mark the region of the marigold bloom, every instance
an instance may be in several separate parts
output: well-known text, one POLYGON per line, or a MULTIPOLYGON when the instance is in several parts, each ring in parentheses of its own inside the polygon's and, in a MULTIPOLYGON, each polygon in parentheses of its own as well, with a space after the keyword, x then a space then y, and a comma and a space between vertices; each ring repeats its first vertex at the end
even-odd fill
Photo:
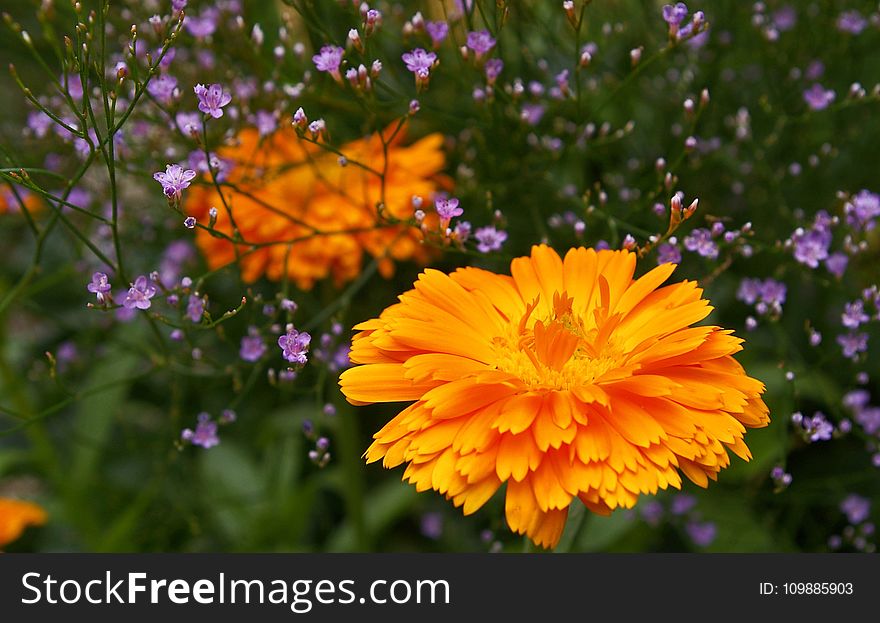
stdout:
POLYGON ((742 341, 717 326, 692 326, 712 311, 695 282, 685 281, 659 288, 676 267, 665 263, 635 280, 636 253, 574 248, 563 258, 543 244, 511 262, 511 277, 468 266, 448 275, 428 268, 413 287, 377 318, 356 325, 350 357, 357 365, 339 377, 343 393, 354 404, 415 401, 378 431, 365 455, 368 462, 381 460, 388 469, 408 462, 403 476, 420 491, 434 488, 471 515, 506 482, 506 518, 511 529, 548 548, 558 543, 572 499, 577 497, 592 511, 606 515, 617 507, 631 508, 639 495, 682 484, 679 471, 704 488, 729 463, 728 448, 747 461, 751 455, 743 440, 745 428, 766 426, 769 411, 760 398, 765 385, 747 375, 731 355, 740 350, 742 341))
POLYGON ((25 501, 7 498, 0 498, 0 547, 17 540, 28 526, 45 524, 48 515, 41 507, 34 503, 25 501))
MULTIPOLYGON (((417 228, 389 222, 387 218, 403 220, 413 217, 412 196, 431 196, 445 180, 440 173, 445 166, 441 134, 432 134, 406 146, 402 144, 405 132, 401 130, 388 144, 387 155, 378 134, 346 144, 339 149, 345 157, 343 167, 338 156, 301 139, 292 127, 287 127, 261 139, 256 128, 241 131, 237 145, 220 150, 220 155, 234 162, 227 181, 235 187, 224 187, 223 192, 243 241, 259 246, 238 245, 243 279, 251 283, 263 275, 277 281, 287 274, 301 289, 311 288, 315 281, 332 275, 338 285, 359 275, 364 251, 380 260, 379 271, 387 277, 393 273, 393 260, 428 260, 417 228), (383 212, 380 216, 376 206, 383 198, 382 171, 385 175, 383 212)), ((189 188, 184 209, 204 223, 211 206, 219 210, 215 229, 232 237, 234 232, 220 196, 211 185, 189 188)), ((235 244, 199 228, 196 241, 212 269, 236 260, 235 244)), ((391 139, 391 131, 385 131, 386 140, 391 139)))

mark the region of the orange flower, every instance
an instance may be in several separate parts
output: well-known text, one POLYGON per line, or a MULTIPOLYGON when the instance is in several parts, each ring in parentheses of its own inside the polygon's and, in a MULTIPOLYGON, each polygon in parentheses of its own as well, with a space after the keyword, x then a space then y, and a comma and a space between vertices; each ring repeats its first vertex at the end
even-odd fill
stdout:
MULTIPOLYGON (((408 146, 403 146, 404 131, 394 136, 386 130, 387 153, 378 135, 346 144, 340 149, 349 163, 343 167, 338 156, 299 138, 292 128, 285 128, 262 140, 255 129, 241 131, 236 146, 222 150, 220 156, 234 161, 229 181, 235 188, 224 188, 224 197, 243 241, 259 245, 253 250, 246 244, 235 245, 200 228, 196 240, 212 269, 235 261, 237 245, 243 278, 250 283, 265 274, 271 280, 281 280, 285 274, 305 290, 331 273, 338 285, 359 275, 364 250, 379 260, 379 269, 385 277, 393 274, 393 260, 428 260, 417 228, 395 222, 413 217, 412 198, 415 194, 427 200, 437 189, 445 163, 441 134, 432 134, 408 146), (384 201, 383 211, 380 216, 376 205, 384 201)), ((209 185, 189 189, 185 210, 205 224, 210 207, 218 208, 216 229, 233 237, 232 223, 214 186, 209 185)))
POLYGON ((6 498, 0 498, 0 546, 3 546, 19 538, 27 526, 45 524, 47 517, 46 512, 39 506, 30 502, 6 498))
MULTIPOLYGON (((0 187, 0 214, 7 213, 18 213, 21 211, 18 198, 12 192, 8 187, 0 187)), ((38 211, 42 204, 37 196, 26 189, 17 186, 17 194, 24 204, 26 209, 31 212, 38 211)))
POLYGON ((478 509, 506 482, 506 517, 510 528, 546 548, 558 543, 573 498, 578 497, 590 510, 602 514, 635 505, 638 496, 681 485, 680 472, 703 488, 730 462, 726 447, 747 461, 751 455, 743 440, 745 428, 766 426, 769 412, 760 397, 765 385, 747 375, 731 355, 741 350, 741 340, 717 326, 689 326, 705 318, 712 309, 694 282, 686 281, 659 288, 676 267, 665 263, 635 280, 636 254, 629 252, 572 248, 563 259, 544 244, 511 262, 511 277, 468 266, 449 275, 430 269, 378 318, 357 324, 350 357, 358 366, 345 371, 339 380, 344 394, 354 404, 415 401, 379 430, 365 455, 368 463, 381 459, 388 469, 408 462, 403 476, 420 491, 434 488, 470 514, 478 509))

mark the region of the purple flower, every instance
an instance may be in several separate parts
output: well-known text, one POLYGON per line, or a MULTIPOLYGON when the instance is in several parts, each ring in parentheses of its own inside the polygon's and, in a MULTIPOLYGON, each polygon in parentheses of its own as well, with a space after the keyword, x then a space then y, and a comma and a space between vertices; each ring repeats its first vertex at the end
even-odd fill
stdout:
POLYGON ((866 434, 875 435, 880 431, 880 407, 866 407, 859 410, 855 415, 855 419, 860 425, 862 427, 866 434))
POLYGON ((342 80, 339 68, 344 53, 344 49, 340 47, 331 45, 325 45, 320 50, 318 54, 313 55, 312 60, 318 70, 322 72, 330 73, 337 82, 341 82, 342 80))
POLYGON ((841 13, 839 16, 836 23, 838 30, 854 35, 860 34, 867 26, 867 22, 858 10, 851 10, 841 13))
POLYGON ((434 46, 439 46, 446 38, 448 36, 449 28, 448 24, 444 21, 430 21, 425 23, 425 28, 434 46))
POLYGON ((856 230, 863 231, 871 231, 875 226, 875 220, 880 214, 880 196, 867 190, 862 190, 849 200, 844 207, 847 223, 856 230))
POLYGON ((808 231, 801 229, 796 230, 791 239, 794 243, 794 256, 796 260, 812 268, 818 268, 819 262, 828 258, 828 249, 831 242, 831 233, 828 229, 817 228, 815 227, 808 231))
POLYGON ((123 307, 127 309, 140 309, 145 310, 150 308, 151 304, 150 300, 157 292, 156 286, 145 276, 142 275, 137 277, 134 283, 130 288, 123 302, 123 307))
POLYGON ((688 14, 688 9, 685 3, 679 2, 675 6, 669 5, 664 5, 662 9, 662 16, 664 21, 672 27, 678 27, 688 14))
POLYGON ((811 442, 831 440, 834 430, 833 426, 822 412, 817 412, 811 417, 802 417, 800 423, 811 442))
POLYGON ((867 343, 868 337, 867 333, 861 332, 851 332, 846 334, 838 335, 836 339, 837 343, 841 346, 844 357, 856 360, 859 353, 867 351, 867 343))
POLYGON ((871 504, 869 499, 855 494, 850 494, 840 503, 840 510, 846 515, 849 522, 854 525, 860 524, 870 516, 870 510, 871 504))
POLYGON ((768 278, 761 285, 760 292, 762 301, 768 305, 775 307, 780 306, 785 302, 787 289, 784 283, 768 278))
POLYGON ((862 300, 856 300, 845 305, 845 309, 841 316, 841 321, 843 326, 850 329, 856 329, 863 323, 867 323, 870 319, 868 315, 864 312, 864 305, 862 300))
POLYGON ((278 338, 278 344, 282 350, 282 356, 289 362, 304 365, 307 361, 307 352, 310 344, 311 336, 305 332, 299 332, 290 325, 286 333, 278 338))
POLYGON ((180 111, 175 116, 175 122, 178 128, 184 133, 189 135, 198 134, 201 128, 201 116, 195 112, 186 112, 180 111))
POLYGON ((186 314, 193 323, 199 323, 204 315, 204 298, 194 295, 190 295, 188 301, 186 314))
POLYGON ((488 30, 483 30, 479 31, 473 31, 468 33, 466 43, 467 47, 475 52, 478 58, 480 58, 495 46, 496 41, 491 35, 488 30))
POLYGON ((707 547, 715 540, 717 532, 716 525, 712 522, 703 522, 691 521, 686 524, 685 528, 688 535, 695 545, 699 547, 707 547))
POLYGON ((172 10, 175 14, 181 11, 185 8, 187 4, 187 0, 172 0, 172 10))
POLYGON ((459 207, 459 200, 456 198, 452 198, 438 197, 435 201, 435 208, 442 221, 448 224, 448 223, 452 218, 463 215, 463 209, 459 207))
POLYGON ((860 411, 868 405, 870 400, 870 395, 867 390, 860 389, 851 391, 844 395, 842 402, 844 406, 856 412, 860 411))
POLYGON ((668 243, 663 243, 658 247, 657 264, 672 263, 676 264, 680 263, 682 258, 681 253, 677 245, 666 242, 668 243))
POLYGON ((478 243, 477 248, 481 253, 486 253, 500 249, 503 244, 507 239, 508 235, 504 230, 498 230, 493 226, 486 226, 476 230, 474 236, 478 243))
POLYGON ((249 362, 256 362, 262 357, 266 350, 266 346, 256 327, 249 327, 247 336, 242 337, 239 354, 240 358, 249 362))
POLYGON ((217 181, 221 182, 225 180, 228 173, 235 163, 232 160, 220 157, 214 152, 210 152, 210 159, 205 153, 203 149, 196 149, 189 153, 187 160, 190 167, 200 173, 210 174, 212 171, 217 181))
POLYGON ((753 278, 744 278, 741 282, 736 295, 736 298, 749 305, 755 304, 758 300, 761 294, 761 280, 753 278))
POLYGON ((845 253, 837 252, 830 255, 825 261, 826 269, 837 278, 841 278, 845 272, 848 264, 848 257, 845 253))
POLYGON ((198 16, 188 16, 183 23, 189 33, 196 38, 204 38, 213 34, 217 27, 217 23, 220 15, 219 11, 212 7, 208 7, 198 16))
POLYGON ((652 526, 658 526, 663 517, 664 511, 662 504, 658 501, 653 499, 645 502, 639 505, 640 514, 643 520, 648 524, 652 526))
POLYGON ((684 246, 688 251, 697 252, 700 256, 712 259, 717 258, 719 251, 717 244, 712 240, 712 236, 710 230, 703 228, 699 228, 692 231, 683 241, 684 246))
POLYGON ((165 105, 171 103, 178 91, 177 86, 178 82, 176 78, 167 74, 163 74, 150 81, 147 87, 148 93, 165 105))
POLYGON ((785 5, 772 14, 772 20, 776 28, 781 32, 785 32, 793 29, 797 21, 797 13, 793 6, 789 5, 785 5))
POLYGON ((530 104, 524 104, 520 116, 527 124, 534 126, 538 124, 544 115, 545 109, 544 105, 528 103, 530 104))
POLYGON ((111 290, 111 285, 109 282, 108 276, 102 272, 94 272, 91 282, 87 286, 87 290, 90 292, 95 293, 99 302, 104 302, 105 298, 105 294, 111 290))
POLYGON ((814 60, 809 63, 806 69, 804 74, 807 79, 815 81, 819 79, 824 73, 825 67, 821 60, 814 60))
POLYGON ((222 108, 229 104, 232 98, 231 94, 223 89, 220 84, 212 84, 207 87, 200 83, 194 87, 194 91, 199 101, 198 108, 201 112, 207 114, 216 119, 223 116, 223 112, 222 108))
POLYGON ((271 112, 260 110, 255 113, 255 124, 261 137, 270 135, 277 129, 278 123, 275 115, 271 112))
POLYGON ((671 504, 670 511, 673 515, 684 515, 694 508, 696 504, 696 500, 693 496, 686 494, 678 494, 674 496, 671 504))
POLYGON ((836 96, 835 91, 824 89, 819 83, 815 83, 808 89, 803 92, 803 97, 809 108, 813 110, 820 110, 824 109, 828 106, 835 100, 836 96))
POLYGON ((454 232, 455 238, 458 242, 463 243, 467 241, 470 237, 472 230, 472 226, 470 222, 466 221, 459 221, 454 228, 454 232))
POLYGON ((421 48, 417 48, 405 53, 401 57, 405 64, 408 70, 414 73, 419 77, 428 75, 437 57, 435 53, 427 51, 421 48))
POLYGON ((486 62, 484 70, 489 84, 493 84, 503 69, 504 65, 503 60, 493 58, 486 62))
POLYGON ((47 133, 53 124, 53 120, 47 115, 41 111, 33 111, 28 114, 27 125, 37 138, 43 138, 47 133))
POLYGON ((190 186, 190 182, 196 177, 196 172, 190 169, 185 169, 177 164, 167 164, 165 172, 158 172, 154 173, 153 178, 161 184, 165 195, 179 201, 183 190, 190 186))
POLYGON ((186 442, 208 449, 221 443, 217 434, 218 427, 217 423, 211 420, 209 414, 203 412, 198 415, 198 421, 195 432, 188 428, 181 431, 181 439, 186 442))
POLYGON ((443 529, 443 516, 439 513, 433 512, 423 514, 420 521, 420 531, 422 535, 430 539, 435 540, 439 539, 442 535, 443 529))

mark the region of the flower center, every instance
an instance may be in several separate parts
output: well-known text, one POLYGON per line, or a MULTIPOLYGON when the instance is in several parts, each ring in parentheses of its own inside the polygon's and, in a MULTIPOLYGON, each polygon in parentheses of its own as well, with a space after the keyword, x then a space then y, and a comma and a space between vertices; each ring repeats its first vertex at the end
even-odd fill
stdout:
POLYGON ((533 313, 539 304, 537 299, 528 305, 525 313, 517 325, 511 324, 509 332, 505 335, 493 337, 492 344, 496 357, 495 365, 497 369, 516 375, 531 389, 556 390, 568 390, 574 387, 591 383, 613 368, 622 365, 620 349, 610 337, 610 327, 614 322, 599 323, 597 328, 586 329, 583 319, 572 311, 572 300, 565 291, 554 293, 553 311, 546 318, 535 318, 533 313))

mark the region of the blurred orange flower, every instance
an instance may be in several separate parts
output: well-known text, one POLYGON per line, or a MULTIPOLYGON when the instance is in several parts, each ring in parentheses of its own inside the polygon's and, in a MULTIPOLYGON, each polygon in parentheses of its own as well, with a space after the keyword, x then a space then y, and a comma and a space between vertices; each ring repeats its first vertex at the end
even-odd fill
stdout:
POLYGON ((0 547, 12 542, 20 537, 26 527, 33 525, 43 525, 47 519, 47 514, 41 507, 34 503, 25 501, 7 498, 0 498, 0 547))
POLYGON ((510 528, 546 548, 557 545, 572 501, 578 497, 592 512, 607 514, 617 507, 632 508, 639 495, 681 485, 681 473, 703 488, 729 463, 728 449, 747 461, 751 455, 743 439, 747 427, 764 427, 769 421, 767 408, 761 398, 765 385, 748 376, 733 357, 743 342, 718 326, 690 326, 704 319, 712 310, 694 281, 685 281, 661 287, 676 266, 664 263, 635 280, 636 253, 574 248, 562 259, 551 247, 534 246, 530 256, 513 259, 510 277, 469 266, 449 275, 430 269, 376 319, 357 324, 349 358, 360 365, 343 372, 339 381, 343 392, 351 403, 413 402, 380 430, 365 455, 369 463, 381 459, 388 469, 407 462, 404 477, 420 491, 434 488, 469 514, 477 510, 506 482, 506 517, 510 528))
POLYGON ((18 199, 9 188, 0 186, 0 214, 7 213, 20 213, 21 210, 19 202, 19 198, 23 203, 27 210, 31 212, 37 211, 41 208, 42 204, 38 197, 26 189, 18 187, 17 189, 18 199))
POLYGON ((310 289, 316 281, 331 275, 338 285, 358 276, 365 252, 378 259, 380 272, 387 277, 393 273, 395 259, 424 262, 428 257, 417 228, 402 222, 412 218, 414 195, 427 199, 447 180, 440 174, 445 165, 441 134, 431 134, 410 145, 403 145, 405 131, 386 130, 382 138, 378 134, 345 144, 335 154, 299 137, 291 126, 262 138, 254 128, 240 132, 235 145, 221 149, 219 156, 234 163, 222 191, 232 219, 215 187, 210 184, 189 189, 184 209, 202 223, 207 223, 212 206, 218 211, 215 229, 233 238, 235 228, 245 243, 236 244, 199 227, 196 241, 212 269, 235 261, 238 253, 243 280, 251 282, 264 275, 271 280, 281 280, 286 275, 301 288, 310 289))

